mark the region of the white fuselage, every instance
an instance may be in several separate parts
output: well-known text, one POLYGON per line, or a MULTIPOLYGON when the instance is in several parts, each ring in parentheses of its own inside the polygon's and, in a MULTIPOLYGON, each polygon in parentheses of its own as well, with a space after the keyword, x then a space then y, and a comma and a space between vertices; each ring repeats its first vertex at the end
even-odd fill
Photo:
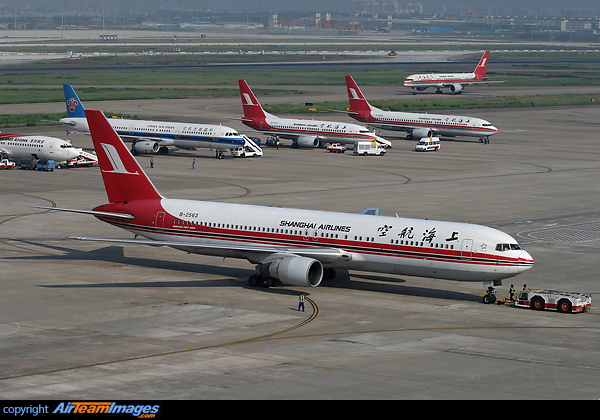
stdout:
POLYGON ((407 77, 404 82, 404 86, 409 87, 442 87, 451 84, 470 84, 478 81, 474 72, 469 73, 459 73, 437 74, 433 73, 429 74, 414 74, 407 77))
POLYGON ((74 148, 70 142, 55 137, 41 136, 20 136, 16 135, 0 134, 0 152, 14 159, 25 159, 34 157, 38 159, 53 160, 59 164, 63 164, 79 156, 79 152, 74 148))
MULTIPOLYGON (((112 224, 153 240, 161 241, 231 245, 260 245, 296 249, 295 253, 302 254, 302 248, 313 249, 317 247, 340 250, 339 255, 319 258, 325 267, 465 281, 492 281, 514 276, 530 268, 534 264, 531 256, 519 247, 511 236, 489 227, 470 224, 345 213, 172 199, 163 199, 147 222, 138 221, 126 222, 105 220, 112 224)), ((241 257, 235 251, 225 248, 202 253, 226 257, 241 257)), ((146 213, 150 207, 144 206, 140 211, 146 213)), ((132 209, 126 210, 138 218, 132 209)), ((244 256, 252 262, 252 257, 244 256)))
POLYGON ((319 139, 321 144, 328 143, 354 144, 358 141, 374 141, 389 147, 392 143, 378 136, 373 132, 369 131, 366 127, 351 123, 313 120, 280 118, 268 114, 264 124, 259 123, 256 129, 268 134, 290 139, 311 138, 319 139))
MULTIPOLYGON (((242 135, 232 128, 220 125, 201 124, 125 119, 108 119, 109 123, 121 138, 126 141, 155 141, 161 146, 172 146, 184 149, 194 149, 198 147, 224 149, 244 146, 247 142, 242 135)), ((61 118, 60 122, 69 126, 77 131, 89 133, 87 119, 82 117, 61 118)))
POLYGON ((388 130, 412 132, 415 129, 432 129, 436 135, 440 135, 452 137, 457 136, 484 137, 492 135, 496 133, 498 129, 486 120, 471 117, 422 113, 385 111, 373 108, 366 123, 375 127, 388 130))

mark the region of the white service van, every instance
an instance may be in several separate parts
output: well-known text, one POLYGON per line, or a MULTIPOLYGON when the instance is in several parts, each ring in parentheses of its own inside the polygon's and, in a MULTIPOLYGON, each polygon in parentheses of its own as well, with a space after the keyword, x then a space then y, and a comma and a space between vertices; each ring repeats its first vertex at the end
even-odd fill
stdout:
POLYGON ((386 153, 386 149, 378 143, 374 141, 373 142, 367 141, 357 141, 354 145, 353 153, 359 155, 378 155, 382 156, 386 153))
POLYGON ((254 156, 262 157, 263 155, 262 150, 259 151, 252 148, 248 146, 243 146, 245 147, 239 147, 231 149, 231 153, 232 157, 256 157, 254 156))
POLYGON ((440 149, 440 141, 438 137, 428 137, 430 138, 424 137, 426 138, 421 138, 419 142, 416 144, 415 149, 417 151, 436 151, 440 149))

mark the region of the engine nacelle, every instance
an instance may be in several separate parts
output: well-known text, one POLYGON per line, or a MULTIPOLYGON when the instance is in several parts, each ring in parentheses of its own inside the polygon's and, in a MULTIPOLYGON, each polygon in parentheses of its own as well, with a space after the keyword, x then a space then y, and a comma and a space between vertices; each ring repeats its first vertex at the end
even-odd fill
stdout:
POLYGON ((450 91, 454 93, 459 93, 463 90, 463 86, 460 84, 453 84, 449 86, 450 91))
POLYGON ((302 136, 297 139, 297 143, 299 147, 312 147, 316 148, 320 146, 320 141, 318 138, 309 136, 302 136))
POLYGON ((147 153, 158 153, 159 149, 159 145, 157 142, 151 141, 138 141, 133 145, 133 149, 138 152, 147 153))
POLYGON ((413 130, 411 134, 413 138, 418 139, 425 137, 432 137, 433 135, 433 130, 426 128, 418 128, 413 130))
POLYGON ((265 276, 275 278, 288 285, 317 287, 322 280, 324 271, 322 264, 317 260, 311 258, 296 256, 291 256, 267 263, 261 264, 257 267, 260 273, 265 276))

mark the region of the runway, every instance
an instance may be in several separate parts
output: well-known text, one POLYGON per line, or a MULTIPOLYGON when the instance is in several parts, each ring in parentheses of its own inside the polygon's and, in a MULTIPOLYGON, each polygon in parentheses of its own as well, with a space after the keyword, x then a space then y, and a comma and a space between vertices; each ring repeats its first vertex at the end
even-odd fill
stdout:
MULTIPOLYGON (((428 399, 597 399, 600 394, 600 340, 597 301, 587 314, 562 314, 481 303, 482 284, 342 271, 337 278, 307 292, 306 313, 296 311, 299 288, 249 288, 247 278, 254 270, 249 262, 187 254, 170 249, 135 246, 125 247, 67 240, 67 236, 129 237, 126 233, 84 215, 46 212, 29 206, 40 205, 88 209, 107 201, 98 167, 47 172, 0 171, 0 268, 2 272, 2 318, 0 324, 0 393, 7 399, 428 399)), ((264 158, 215 160, 212 150, 180 151, 158 158, 150 169, 148 156, 137 157, 157 187, 167 197, 353 212, 369 207, 381 207, 385 215, 477 223, 495 227, 514 236, 535 260, 535 267, 498 288, 498 297, 507 297, 510 284, 597 294, 600 205, 597 182, 600 169, 597 106, 573 107, 461 110, 461 114, 487 119, 500 129, 488 145, 461 138, 443 140, 440 152, 414 153, 414 143, 393 132, 381 132, 394 146, 385 157, 358 157, 351 154, 331 154, 321 149, 264 148, 264 158), (198 170, 190 169, 194 157, 198 170)), ((130 112, 150 118, 194 115, 199 120, 241 116, 238 97, 226 99, 101 103, 112 111, 130 112)), ((61 126, 27 128, 19 131, 65 137, 61 126)), ((75 147, 92 148, 89 136, 69 134, 75 147)), ((219 122, 254 136, 240 121, 222 118, 219 122)), ((311 93, 311 99, 325 100, 329 91, 311 93)), ((344 115, 327 114, 327 119, 348 120, 344 115)), ((373 86, 372 93, 386 89, 373 86)))

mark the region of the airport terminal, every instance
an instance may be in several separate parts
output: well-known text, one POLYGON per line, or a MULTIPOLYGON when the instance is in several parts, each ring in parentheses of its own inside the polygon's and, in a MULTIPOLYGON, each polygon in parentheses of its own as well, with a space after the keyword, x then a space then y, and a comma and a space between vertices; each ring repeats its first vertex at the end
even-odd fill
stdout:
MULTIPOLYGON (((79 95, 86 110, 108 110, 148 120, 224 125, 241 136, 258 139, 263 155, 242 157, 226 152, 217 160, 219 147, 170 147, 169 153, 138 152, 133 158, 159 193, 170 199, 215 202, 223 209, 231 205, 264 206, 274 212, 287 208, 348 214, 353 220, 365 209, 384 216, 391 233, 396 220, 442 221, 481 226, 512 238, 533 260, 525 271, 492 283, 339 268, 328 272, 316 288, 277 280, 265 288, 248 281, 262 262, 241 258, 232 246, 226 254, 215 252, 221 236, 207 240, 216 248, 203 254, 182 246, 148 246, 142 233, 117 228, 128 221, 108 224, 99 219, 107 215, 48 210, 52 208, 91 210, 112 200, 102 178, 107 175, 97 164, 46 170, 0 169, 0 267, 3 273, 0 391, 5 399, 137 400, 294 399, 597 399, 600 391, 597 380, 600 363, 597 302, 600 204, 596 179, 600 170, 598 131, 599 86, 555 86, 551 92, 590 98, 585 105, 461 109, 459 113, 491 123, 497 130, 486 142, 474 137, 439 137, 439 151, 415 151, 419 138, 407 138, 407 133, 378 127, 376 134, 392 144, 383 155, 357 155, 348 143, 346 153, 330 153, 325 147, 295 147, 293 138, 283 136, 267 146, 268 135, 244 124, 243 95, 203 98, 94 101, 79 95), (548 303, 545 311, 520 307, 507 300, 511 291, 542 289, 594 296, 582 313, 566 313, 548 303), (495 289, 496 303, 484 302, 490 286, 495 289), (115 243, 73 238, 111 238, 115 243)), ((353 66, 339 64, 340 84, 293 87, 304 92, 258 96, 262 103, 318 103, 349 100, 343 74, 352 75, 353 66)), ((90 135, 55 123, 1 130, 27 136, 64 138, 83 153, 100 155, 90 135)), ((354 78, 368 100, 418 101, 440 95, 442 102, 455 95, 432 91, 416 95, 399 80, 397 85, 364 84, 354 78)), ((500 83, 465 87, 459 99, 549 95, 547 86, 516 86, 500 83)), ((65 102, 0 105, 0 114, 64 112, 65 102)), ((358 123, 345 112, 301 115, 277 115, 287 119, 335 120, 341 125, 358 123)), ((444 249, 431 245, 418 259, 434 268, 444 249)), ((492 254, 497 243, 481 243, 469 256, 457 254, 463 263, 472 263, 474 254, 492 254)), ((253 243, 255 253, 284 239, 275 231, 253 243)), ((410 244, 381 243, 375 234, 368 254, 410 244)), ((106 156, 113 159, 113 172, 133 172, 124 159, 120 164, 105 143, 106 156)), ((206 228, 181 213, 181 232, 206 228)), ((418 73, 420 65, 401 53, 394 57, 418 73)), ((339 230, 318 238, 323 243, 340 243, 339 230)), ((235 222, 247 226, 254 220, 249 214, 235 222)), ((436 114, 457 115, 457 109, 435 110, 436 114)), ((497 260, 481 264, 492 270, 501 263, 497 260)), ((469 52, 475 63, 482 54, 480 49, 469 52)), ((296 65, 310 72, 311 62, 296 65)), ((234 80, 244 79, 243 65, 234 80)), ((129 150, 133 141, 121 134, 129 150)), ((466 62, 464 71, 472 71, 473 62, 466 62)), ((369 62, 354 66, 368 70, 369 62)))

